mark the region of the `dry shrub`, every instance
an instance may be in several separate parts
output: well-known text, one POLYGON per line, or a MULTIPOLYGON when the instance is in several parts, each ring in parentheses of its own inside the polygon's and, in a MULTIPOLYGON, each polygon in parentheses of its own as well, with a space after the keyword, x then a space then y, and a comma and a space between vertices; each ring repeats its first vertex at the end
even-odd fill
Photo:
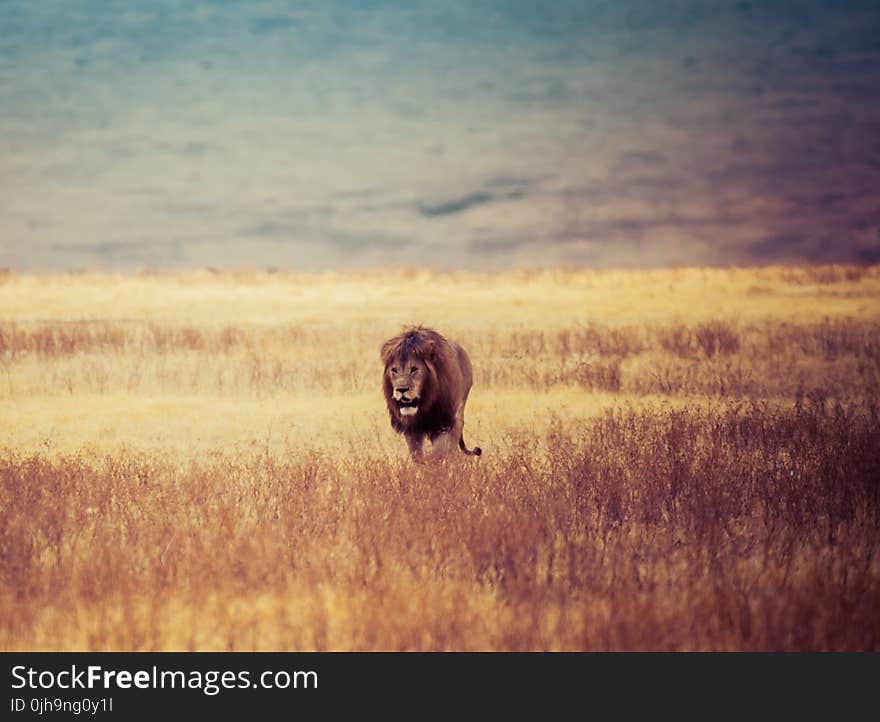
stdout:
POLYGON ((849 355, 874 360, 880 360, 880 324, 847 318, 839 319, 825 319, 821 322, 809 324, 768 324, 763 331, 766 341, 763 350, 769 354, 790 353, 795 350, 805 356, 832 360, 849 355))
POLYGON ((693 355, 695 348, 695 342, 693 330, 683 324, 672 325, 674 326, 662 327, 655 330, 655 337, 657 338, 660 348, 669 353, 682 358, 688 358, 693 355))
MULTIPOLYGON (((873 322, 845 318, 798 324, 770 321, 738 327, 720 320, 691 325, 681 323, 640 328, 624 327, 577 326, 553 331, 513 329, 455 334, 469 350, 474 361, 478 387, 546 389, 558 386, 577 386, 591 390, 637 393, 783 396, 792 397, 798 385, 823 386, 836 397, 848 397, 880 386, 880 326, 873 322)), ((0 324, 0 367, 6 378, 0 393, 19 394, 151 392, 188 394, 247 393, 263 397, 279 393, 365 391, 376 386, 376 369, 367 360, 375 358, 378 334, 363 326, 344 330, 296 325, 196 327, 154 323, 90 322, 82 324, 0 324)))
POLYGON ((396 649, 878 649, 880 593, 880 469, 876 405, 862 408, 809 402, 794 410, 773 412, 756 404, 724 411, 616 411, 577 429, 554 423, 545 439, 515 431, 481 462, 419 467, 363 452, 357 458, 332 458, 302 449, 219 452, 181 464, 138 452, 94 457, 80 454, 53 459, 6 450, 0 460, 0 581, 6 613, 0 617, 0 646, 30 645, 42 629, 42 647, 131 649, 213 647, 396 649), (264 600, 239 607, 235 600, 264 600))
POLYGON ((793 285, 816 284, 824 285, 848 282, 858 282, 868 275, 872 269, 868 266, 852 265, 813 265, 815 266, 792 267, 783 269, 781 276, 782 280, 793 285))
POLYGON ((730 355, 736 353, 740 347, 740 339, 736 330, 731 324, 717 321, 701 324, 696 327, 694 334, 697 343, 707 358, 711 358, 717 354, 724 355, 730 355))
POLYGON ((621 364, 623 359, 617 358, 595 360, 590 362, 580 362, 575 369, 575 379, 578 385, 589 390, 598 390, 616 392, 621 390, 622 379, 621 364))
POLYGON ((398 440, 376 435, 381 414, 377 344, 392 332, 385 314, 395 303, 400 277, 343 275, 333 280, 287 274, 157 275, 108 281, 105 277, 0 280, 1 290, 35 294, 58 313, 58 298, 116 297, 122 282, 166 299, 177 292, 201 310, 178 321, 169 309, 114 308, 125 321, 26 321, 49 317, 36 300, 0 321, 0 403, 12 418, 0 457, 0 648, 61 649, 878 649, 880 594, 878 554, 880 325, 869 312, 880 268, 791 271, 790 284, 860 283, 836 288, 790 288, 780 284, 786 268, 617 273, 543 272, 475 276, 411 272, 411 279, 451 289, 440 328, 469 349, 477 376, 467 421, 487 453, 440 466, 410 464, 398 440), (179 401, 181 442, 154 432, 179 401), (361 409, 365 414, 340 431, 339 409, 361 409), (735 317, 718 303, 720 293, 750 310, 735 317), (229 414, 229 424, 204 423, 199 413, 229 414), (537 417, 541 409, 556 408, 566 422, 537 417), (322 418, 298 414, 318 399, 322 418), (295 435, 274 425, 296 418, 295 435), (798 314, 779 311, 796 295, 798 314), (266 432, 266 444, 237 437, 266 432), (696 307, 709 293, 716 312, 696 307), (605 405, 619 409, 593 417, 605 405))

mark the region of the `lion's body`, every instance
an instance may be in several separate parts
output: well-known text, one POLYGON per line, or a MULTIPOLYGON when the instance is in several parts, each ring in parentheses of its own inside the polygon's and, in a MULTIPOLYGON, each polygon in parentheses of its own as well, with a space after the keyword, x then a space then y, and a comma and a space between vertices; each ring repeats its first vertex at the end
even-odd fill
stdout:
POLYGON ((456 444, 467 454, 479 455, 482 451, 476 446, 473 451, 468 450, 463 439, 464 410, 473 380, 473 371, 469 357, 462 347, 429 328, 418 327, 409 330, 385 342, 380 353, 384 364, 383 389, 393 429, 404 435, 414 458, 420 458, 424 437, 429 438, 435 450, 440 453, 448 452, 456 444))

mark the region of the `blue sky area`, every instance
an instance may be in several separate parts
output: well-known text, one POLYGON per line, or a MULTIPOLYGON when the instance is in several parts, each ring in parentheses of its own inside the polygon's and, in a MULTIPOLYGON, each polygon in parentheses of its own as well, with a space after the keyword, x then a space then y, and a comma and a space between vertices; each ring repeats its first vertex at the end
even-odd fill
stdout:
POLYGON ((0 265, 22 270, 109 268, 272 267, 310 270, 422 264, 474 270, 553 265, 628 266, 759 264, 794 261, 880 262, 880 6, 875 2, 597 0, 534 2, 293 2, 255 0, 225 2, 0 0, 0 265))

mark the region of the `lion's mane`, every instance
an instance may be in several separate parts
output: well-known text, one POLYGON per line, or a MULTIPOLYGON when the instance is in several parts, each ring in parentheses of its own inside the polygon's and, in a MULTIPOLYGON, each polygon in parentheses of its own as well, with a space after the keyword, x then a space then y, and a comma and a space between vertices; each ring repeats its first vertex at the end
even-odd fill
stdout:
POLYGON ((464 390, 464 380, 457 353, 450 343, 443 336, 432 329, 424 327, 414 327, 386 341, 381 347, 381 358, 384 363, 383 390, 393 427, 396 431, 422 433, 432 438, 453 427, 456 410, 463 400, 464 390), (406 424, 402 419, 398 404, 393 401, 393 391, 388 372, 391 365, 411 357, 417 357, 427 368, 427 378, 423 381, 418 416, 412 423, 406 424))

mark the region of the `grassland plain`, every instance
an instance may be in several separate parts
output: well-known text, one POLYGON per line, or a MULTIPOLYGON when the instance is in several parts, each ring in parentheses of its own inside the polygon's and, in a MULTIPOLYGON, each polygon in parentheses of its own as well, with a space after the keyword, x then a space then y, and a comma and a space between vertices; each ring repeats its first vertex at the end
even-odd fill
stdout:
POLYGON ((339 274, 219 273, 0 275, 0 649, 337 649, 880 649, 880 267, 827 266, 596 272, 569 270, 474 274, 399 270, 339 274), (380 390, 379 343, 412 322, 430 325, 465 345, 475 365, 475 384, 468 406, 466 437, 484 449, 484 457, 414 466, 389 426, 380 390))

